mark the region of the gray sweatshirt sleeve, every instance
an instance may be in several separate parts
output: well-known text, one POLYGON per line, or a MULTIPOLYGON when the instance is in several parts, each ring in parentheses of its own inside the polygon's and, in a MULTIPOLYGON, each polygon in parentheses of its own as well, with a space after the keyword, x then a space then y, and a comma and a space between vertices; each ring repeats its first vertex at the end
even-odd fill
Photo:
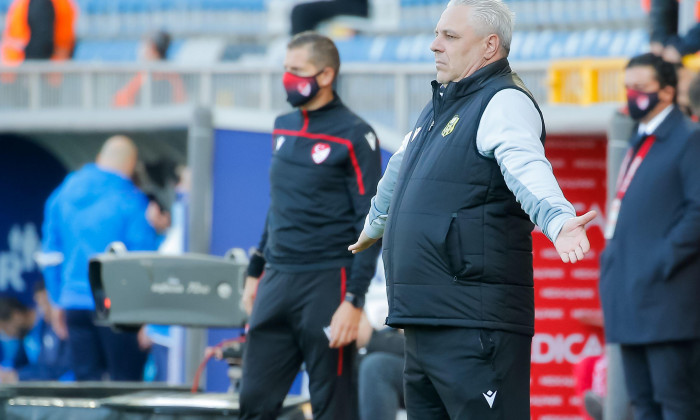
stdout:
MULTIPOLYGON (((382 238, 384 231, 387 217, 392 196, 405 151, 410 137, 415 135, 410 131, 404 138, 400 147, 389 160, 384 174, 378 184, 377 189, 377 194, 372 199, 369 213, 365 221, 364 231, 367 236, 374 239, 382 238)), ((419 127, 416 131, 420 131, 419 127)))
POLYGON ((482 116, 477 134, 477 147, 482 156, 495 158, 500 168, 508 187, 514 194, 517 200, 533 222, 540 227, 545 235, 554 243, 565 222, 576 215, 573 207, 565 198, 553 174, 551 165, 545 156, 544 147, 540 140, 542 125, 539 113, 530 98, 524 93, 515 89, 506 89, 497 93, 488 104, 482 116))

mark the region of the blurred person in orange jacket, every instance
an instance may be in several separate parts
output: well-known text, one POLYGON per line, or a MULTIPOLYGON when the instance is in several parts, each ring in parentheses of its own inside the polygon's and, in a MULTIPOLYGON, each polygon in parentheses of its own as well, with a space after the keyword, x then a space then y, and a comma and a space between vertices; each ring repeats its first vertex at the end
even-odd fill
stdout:
POLYGON ((15 0, 10 7, 6 16, 5 26, 0 47, 0 64, 7 66, 16 66, 28 59, 41 59, 66 60, 71 58, 75 43, 75 36, 74 25, 77 19, 78 9, 72 0, 15 0))
MULTIPOLYGON (((172 73, 154 72, 152 76, 152 100, 156 103, 182 103, 186 101, 186 91, 182 78, 177 74, 172 73)), ((139 59, 144 62, 156 62, 166 60, 167 52, 171 42, 171 37, 166 31, 158 31, 146 36, 140 48, 139 59)), ((119 108, 132 107, 140 103, 140 96, 146 79, 144 72, 139 72, 122 88, 116 94, 113 101, 113 105, 119 108)))

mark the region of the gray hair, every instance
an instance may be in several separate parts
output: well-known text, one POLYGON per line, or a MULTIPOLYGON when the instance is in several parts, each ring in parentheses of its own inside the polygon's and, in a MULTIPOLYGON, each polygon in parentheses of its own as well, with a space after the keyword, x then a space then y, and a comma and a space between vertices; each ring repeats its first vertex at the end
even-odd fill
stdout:
POLYGON ((502 0, 450 0, 447 6, 451 6, 462 5, 470 7, 472 19, 479 23, 475 29, 482 35, 493 33, 497 35, 504 50, 508 53, 510 49, 514 24, 514 14, 502 0))

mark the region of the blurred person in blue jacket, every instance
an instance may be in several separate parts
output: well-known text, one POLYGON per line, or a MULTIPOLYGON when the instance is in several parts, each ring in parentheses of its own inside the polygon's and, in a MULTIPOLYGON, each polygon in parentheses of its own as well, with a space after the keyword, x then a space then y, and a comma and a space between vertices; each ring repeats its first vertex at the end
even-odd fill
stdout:
POLYGON ((89 164, 69 175, 47 200, 43 227, 42 254, 47 290, 56 309, 53 313, 53 327, 59 337, 68 339, 72 355, 72 367, 77 380, 100 380, 106 372, 111 380, 141 380, 147 353, 139 349, 136 332, 116 332, 108 327, 96 325, 93 299, 88 279, 88 261, 92 256, 104 252, 111 242, 120 241, 131 251, 157 250, 161 239, 159 232, 167 228, 170 219, 155 202, 150 202, 144 193, 135 186, 132 180, 138 157, 137 150, 133 142, 125 136, 113 136, 106 141, 93 164, 89 164))
POLYGON ((11 383, 19 381, 40 380, 70 380, 74 377, 70 371, 70 356, 67 342, 59 338, 50 326, 52 309, 42 281, 38 281, 35 285, 34 298, 37 308, 29 308, 13 297, 0 297, 0 329, 8 336, 19 340, 19 345, 10 366, 4 367, 0 370, 0 383, 11 383))

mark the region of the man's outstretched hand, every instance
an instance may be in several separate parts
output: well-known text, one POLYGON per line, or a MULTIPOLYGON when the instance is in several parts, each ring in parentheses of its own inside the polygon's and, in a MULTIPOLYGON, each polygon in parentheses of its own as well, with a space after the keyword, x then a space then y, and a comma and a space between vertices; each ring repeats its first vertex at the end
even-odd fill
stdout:
POLYGON ((367 236, 363 230, 360 235, 356 243, 349 246, 348 249, 350 251, 354 254, 365 250, 375 243, 379 239, 374 239, 367 236))
POLYGON ((585 231, 585 226, 597 216, 597 211, 590 211, 583 215, 569 219, 563 226, 554 243, 555 247, 563 262, 566 263, 570 262, 573 263, 583 260, 584 256, 590 249, 590 244, 585 231))

